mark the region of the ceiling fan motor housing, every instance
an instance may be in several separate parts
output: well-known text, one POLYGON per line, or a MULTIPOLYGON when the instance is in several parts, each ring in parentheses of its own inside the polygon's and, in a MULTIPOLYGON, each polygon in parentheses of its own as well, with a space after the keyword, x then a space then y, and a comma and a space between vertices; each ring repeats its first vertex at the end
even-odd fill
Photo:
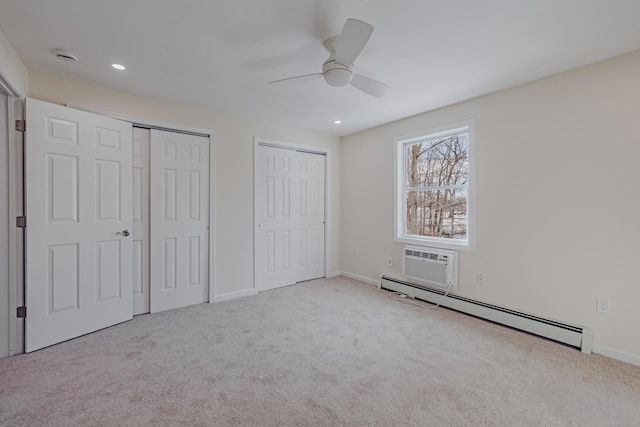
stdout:
POLYGON ((327 84, 333 87, 343 87, 349 85, 353 77, 352 67, 347 67, 343 65, 339 64, 332 60, 331 60, 324 63, 323 68, 323 72, 324 78, 327 84))

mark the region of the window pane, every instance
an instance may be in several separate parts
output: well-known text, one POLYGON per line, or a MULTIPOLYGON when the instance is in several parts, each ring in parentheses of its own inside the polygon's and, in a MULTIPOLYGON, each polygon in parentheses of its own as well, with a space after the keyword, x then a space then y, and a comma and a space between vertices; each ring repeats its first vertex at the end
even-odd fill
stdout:
POLYGON ((468 185, 468 132, 443 137, 427 140, 406 146, 406 187, 410 188, 421 187, 434 187, 454 185, 468 185))
POLYGON ((465 188, 454 189, 407 191, 406 208, 406 234, 409 235, 448 238, 453 239, 467 239, 468 220, 467 213, 467 204, 468 194, 465 188))

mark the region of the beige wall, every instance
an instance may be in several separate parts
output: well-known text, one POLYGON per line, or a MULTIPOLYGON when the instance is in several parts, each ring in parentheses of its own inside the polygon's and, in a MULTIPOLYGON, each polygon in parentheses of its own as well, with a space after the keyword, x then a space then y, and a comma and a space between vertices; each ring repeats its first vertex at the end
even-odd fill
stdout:
POLYGON ((253 288, 253 208, 253 136, 259 136, 271 139, 321 147, 328 149, 329 165, 328 177, 329 181, 328 218, 327 225, 330 254, 327 275, 341 270, 340 233, 340 138, 253 121, 171 103, 158 101, 98 87, 30 73, 30 97, 54 103, 71 105, 92 110, 113 112, 179 124, 213 129, 216 134, 216 160, 215 164, 216 196, 215 226, 216 232, 216 295, 230 295, 253 288))
POLYGON ((383 273, 400 276, 402 245, 394 243, 392 234, 393 138, 461 120, 474 119, 476 132, 476 251, 460 253, 459 294, 593 328, 595 349, 640 360, 640 250, 640 189, 640 55, 639 51, 501 92, 409 118, 343 138, 342 153, 342 266, 344 271, 372 279, 383 273), (611 315, 596 313, 596 296, 610 299, 611 315), (486 273, 486 285, 476 285, 476 272, 486 273), (393 256, 394 268, 386 267, 387 256, 393 256), (359 251, 359 261, 354 258, 354 251, 359 251))
MULTIPOLYGON (((8 88, 12 95, 22 96, 26 96, 29 84, 29 78, 28 73, 24 65, 8 41, 4 33, 0 29, 0 85, 5 84, 9 86, 8 88)), ((0 92, 3 90, 0 87, 0 92)))

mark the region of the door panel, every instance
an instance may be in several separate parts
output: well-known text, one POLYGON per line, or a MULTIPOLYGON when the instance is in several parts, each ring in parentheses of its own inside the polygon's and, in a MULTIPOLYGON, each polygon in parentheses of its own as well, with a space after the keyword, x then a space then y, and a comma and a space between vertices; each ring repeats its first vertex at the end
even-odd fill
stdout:
POLYGON ((26 231, 26 301, 28 310, 25 347, 28 352, 125 321, 132 317, 132 242, 121 231, 132 227, 131 158, 131 124, 68 108, 29 99, 27 103, 27 120, 25 169, 26 214, 29 222, 26 231))
POLYGON ((208 251, 209 240, 209 138, 155 130, 151 130, 151 206, 150 213, 152 242, 150 250, 151 274, 151 311, 155 312, 209 301, 208 285, 209 281, 208 251))
POLYGON ((47 207, 48 219, 51 223, 58 222, 70 222, 77 223, 78 219, 78 188, 77 184, 78 180, 78 156, 72 156, 58 155, 47 153, 48 190, 47 199, 47 207))
POLYGON ((49 314, 54 314, 70 310, 78 309, 78 295, 80 294, 79 283, 79 267, 78 263, 79 253, 77 244, 68 244, 64 245, 52 245, 48 247, 49 269, 49 300, 47 305, 50 309, 49 314))

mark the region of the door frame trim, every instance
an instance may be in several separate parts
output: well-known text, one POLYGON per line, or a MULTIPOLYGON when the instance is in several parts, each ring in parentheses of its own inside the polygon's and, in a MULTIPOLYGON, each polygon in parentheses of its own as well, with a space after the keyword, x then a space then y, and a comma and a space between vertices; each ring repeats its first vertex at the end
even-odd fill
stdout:
POLYGON ((24 133, 16 131, 11 125, 17 120, 24 119, 24 98, 18 96, 16 92, 9 91, 5 85, 0 84, 0 91, 7 96, 7 124, 6 135, 8 147, 7 158, 8 168, 7 172, 8 176, 7 197, 8 224, 1 224, 8 227, 8 259, 7 284, 9 293, 8 308, 8 323, 9 329, 8 356, 24 353, 24 319, 15 317, 15 308, 24 305, 24 229, 15 227, 15 217, 23 215, 24 209, 24 168, 23 143, 24 133))
POLYGON ((259 195, 257 190, 259 185, 258 178, 258 173, 257 152, 260 146, 264 146, 276 148, 292 150, 322 155, 325 155, 324 187, 324 216, 325 220, 324 235, 324 277, 327 277, 330 255, 330 235, 329 231, 333 221, 329 221, 330 203, 330 154, 328 148, 302 144, 270 139, 258 136, 254 136, 254 189, 254 237, 253 241, 254 251, 254 260, 253 264, 254 272, 254 292, 259 293, 260 275, 257 266, 258 251, 257 242, 259 216, 258 207, 258 199, 259 195))
POLYGON ((15 227, 15 217, 23 215, 23 133, 15 131, 11 124, 24 118, 24 101, 26 97, 29 82, 27 71, 20 59, 0 29, 0 43, 4 45, 3 53, 8 54, 3 57, 4 61, 0 61, 0 93, 7 96, 7 124, 6 135, 8 147, 7 159, 8 165, 7 171, 8 175, 7 198, 8 224, 0 224, 3 227, 8 226, 8 268, 7 272, 9 297, 8 306, 8 319, 0 319, 0 322, 8 321, 9 329, 9 338, 8 347, 10 356, 24 352, 24 320, 15 316, 15 308, 24 305, 24 282, 23 278, 24 260, 24 234, 23 229, 15 227))

